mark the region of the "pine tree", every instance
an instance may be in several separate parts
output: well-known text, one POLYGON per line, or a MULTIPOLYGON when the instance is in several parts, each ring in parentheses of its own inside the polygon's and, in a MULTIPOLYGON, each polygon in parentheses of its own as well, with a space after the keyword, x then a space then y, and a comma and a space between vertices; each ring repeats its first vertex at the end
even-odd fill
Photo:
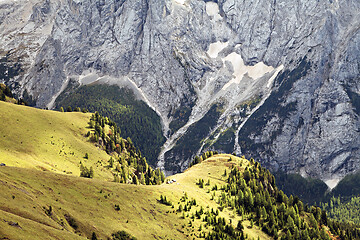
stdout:
POLYGON ((144 173, 141 172, 140 177, 140 184, 145 185, 146 184, 145 179, 144 173))
POLYGON ((318 228, 318 224, 314 216, 315 215, 310 214, 310 221, 311 227, 316 228, 318 228))
POLYGON ((244 228, 241 221, 238 221, 237 228, 239 231, 242 231, 244 228))
POLYGON ((293 218, 289 215, 287 219, 287 225, 288 231, 289 229, 291 233, 294 233, 295 231, 295 226, 293 218))
POLYGON ((95 232, 93 232, 92 235, 91 240, 97 240, 97 236, 95 232))
POLYGON ((138 179, 136 175, 134 175, 133 180, 133 184, 137 185, 138 183, 138 179))
POLYGON ((109 162, 109 167, 112 168, 113 168, 114 160, 111 156, 108 162, 109 162))

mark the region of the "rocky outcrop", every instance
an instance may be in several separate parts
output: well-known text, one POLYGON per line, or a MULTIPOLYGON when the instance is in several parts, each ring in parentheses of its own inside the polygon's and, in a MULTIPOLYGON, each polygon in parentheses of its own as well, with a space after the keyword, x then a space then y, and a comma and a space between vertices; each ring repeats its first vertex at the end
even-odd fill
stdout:
POLYGON ((247 2, 234 0, 203 1, 187 0, 122 0, 112 1, 92 0, 86 1, 72 0, 60 1, 36 0, 16 2, 5 0, 0 3, 0 30, 1 54, 10 58, 21 57, 23 61, 21 73, 6 80, 20 96, 26 89, 36 101, 38 107, 53 107, 57 96, 64 90, 71 79, 84 84, 83 78, 97 80, 103 76, 130 82, 137 93, 160 115, 167 140, 159 157, 159 166, 172 171, 178 171, 186 167, 190 159, 198 152, 209 149, 222 150, 232 149, 239 154, 246 154, 259 158, 266 166, 326 179, 339 178, 359 168, 359 69, 359 17, 360 3, 354 0, 312 1, 298 1, 272 0, 247 2), (201 132, 200 143, 185 148, 181 145, 188 139, 198 138, 201 132), (217 120, 205 121, 209 116, 215 116, 217 120))

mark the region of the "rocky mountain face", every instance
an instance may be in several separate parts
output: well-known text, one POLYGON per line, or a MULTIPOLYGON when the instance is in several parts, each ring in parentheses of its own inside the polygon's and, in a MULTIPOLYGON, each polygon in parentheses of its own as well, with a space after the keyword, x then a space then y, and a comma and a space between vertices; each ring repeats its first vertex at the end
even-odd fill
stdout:
POLYGON ((290 172, 299 172, 304 176, 319 177, 330 184, 346 175, 359 169, 360 161, 359 115, 360 111, 360 2, 356 0, 337 0, 321 1, 299 0, 288 1, 282 0, 249 1, 231 0, 204 1, 200 0, 53 0, 0 0, 0 33, 1 81, 10 85, 15 93, 33 101, 36 106, 52 108, 56 105, 56 98, 72 83, 88 84, 92 83, 115 84, 133 89, 134 93, 159 114, 167 140, 160 153, 158 165, 170 172, 179 171, 186 167, 195 154, 208 149, 244 154, 261 160, 265 166, 290 172))

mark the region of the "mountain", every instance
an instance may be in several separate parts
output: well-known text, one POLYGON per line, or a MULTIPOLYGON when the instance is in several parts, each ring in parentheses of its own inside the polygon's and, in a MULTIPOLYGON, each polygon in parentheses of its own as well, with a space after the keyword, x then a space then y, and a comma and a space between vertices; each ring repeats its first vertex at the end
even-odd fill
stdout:
POLYGON ((234 152, 259 159, 266 167, 323 179, 331 187, 347 174, 354 172, 359 168, 359 54, 359 22, 360 4, 357 0, 301 1, 270 0, 248 2, 229 0, 208 1, 186 0, 120 0, 114 1, 92 0, 86 1, 74 0, 58 1, 40 0, 20 1, 2 0, 0 4, 0 40, 1 68, 5 70, 5 74, 1 73, 1 80, 9 85, 14 93, 40 108, 57 106, 56 98, 68 90, 92 83, 116 85, 130 89, 160 117, 163 134, 167 138, 160 151, 157 165, 171 173, 184 170, 195 155, 207 150, 234 152), (192 139, 197 144, 185 145, 192 139))
MULTIPOLYGON (((353 224, 336 222, 328 218, 326 212, 318 207, 305 205, 298 197, 285 195, 275 184, 275 177, 266 169, 252 159, 226 154, 219 154, 209 151, 196 158, 185 172, 168 177, 164 183, 159 170, 151 169, 139 150, 135 148, 130 138, 124 139, 120 136, 121 131, 114 122, 98 113, 92 114, 81 112, 58 112, 33 108, 0 101, 1 116, 0 137, 0 239, 153 239, 257 239, 295 239, 360 239, 360 232, 358 226, 353 224)), ((356 181, 357 176, 348 179, 356 181)))

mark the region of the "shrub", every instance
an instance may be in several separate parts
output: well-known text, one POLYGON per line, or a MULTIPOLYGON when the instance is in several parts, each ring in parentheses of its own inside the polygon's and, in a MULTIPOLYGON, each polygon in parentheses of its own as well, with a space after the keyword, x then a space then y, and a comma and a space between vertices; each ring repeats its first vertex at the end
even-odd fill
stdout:
POLYGON ((124 231, 119 231, 117 232, 112 234, 112 239, 115 240, 136 240, 136 238, 132 236, 128 233, 124 231))

